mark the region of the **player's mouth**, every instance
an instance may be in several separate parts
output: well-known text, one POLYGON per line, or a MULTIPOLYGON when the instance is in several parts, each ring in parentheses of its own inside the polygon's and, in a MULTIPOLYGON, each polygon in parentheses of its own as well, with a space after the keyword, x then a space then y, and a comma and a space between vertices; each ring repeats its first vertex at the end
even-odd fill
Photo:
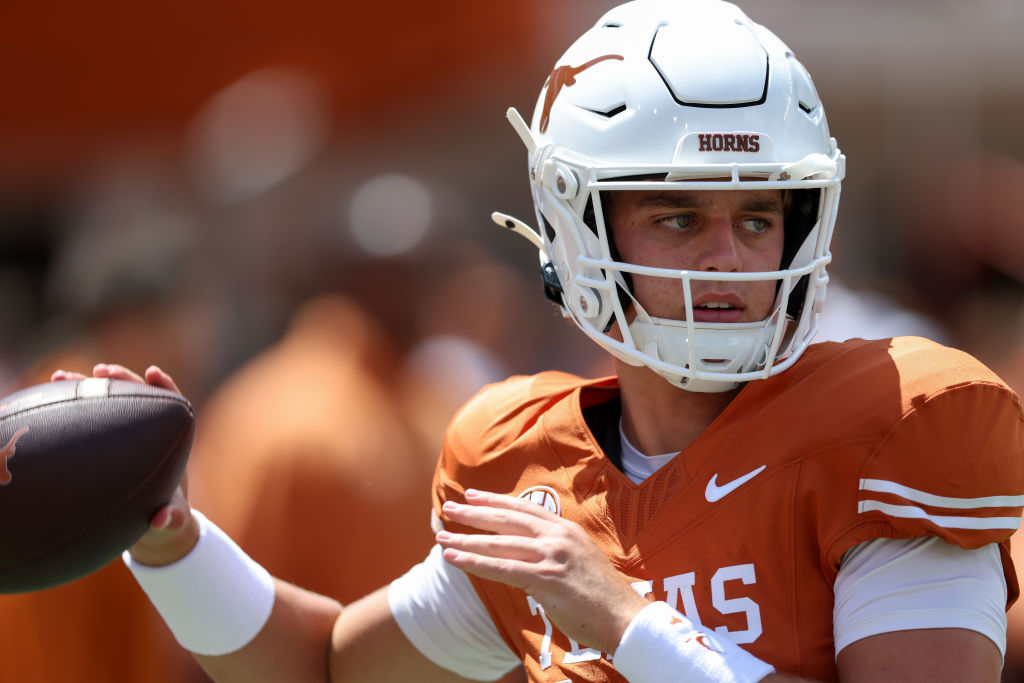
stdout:
POLYGON ((744 307, 741 300, 735 295, 705 295, 694 302, 694 322, 721 323, 732 323, 741 322, 744 314, 744 307))

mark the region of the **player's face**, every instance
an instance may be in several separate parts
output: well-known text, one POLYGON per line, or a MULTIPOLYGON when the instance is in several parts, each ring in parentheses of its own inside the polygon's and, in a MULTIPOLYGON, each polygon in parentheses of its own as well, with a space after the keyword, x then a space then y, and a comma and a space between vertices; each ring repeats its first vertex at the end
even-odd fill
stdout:
MULTIPOLYGON (((681 191, 646 190, 611 192, 605 214, 623 262, 670 269, 735 273, 779 270, 783 248, 783 200, 781 190, 681 191)), ((732 323, 764 320, 770 313, 775 303, 776 281, 720 282, 698 280, 691 283, 695 322, 732 323)), ((650 315, 670 319, 686 319, 681 282, 668 278, 633 275, 633 294, 650 315)))

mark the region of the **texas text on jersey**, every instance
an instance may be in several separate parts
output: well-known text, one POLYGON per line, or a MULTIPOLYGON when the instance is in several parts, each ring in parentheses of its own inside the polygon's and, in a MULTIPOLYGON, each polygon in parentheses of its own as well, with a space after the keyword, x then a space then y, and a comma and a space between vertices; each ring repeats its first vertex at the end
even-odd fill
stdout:
MULTIPOLYGON (((617 385, 613 379, 593 381, 558 373, 516 378, 484 390, 460 413, 449 431, 435 478, 435 509, 448 529, 455 526, 440 513, 444 500, 461 500, 466 487, 523 495, 582 525, 641 594, 670 604, 691 619, 728 635, 780 671, 834 681, 833 587, 844 552, 869 539, 935 536, 967 549, 1000 543, 1010 604, 1020 592, 1008 555, 1009 537, 1019 524, 1024 483, 1024 422, 1018 397, 985 367, 967 355, 915 337, 812 345, 801 363, 774 378, 748 384, 706 432, 668 464, 637 486, 614 466, 614 447, 601 448, 608 425, 617 434, 617 385), (792 428, 792 415, 802 415, 800 431, 792 428)), ((583 648, 551 627, 542 606, 519 589, 470 577, 508 646, 521 656, 532 681, 622 680, 605 654, 583 648)))

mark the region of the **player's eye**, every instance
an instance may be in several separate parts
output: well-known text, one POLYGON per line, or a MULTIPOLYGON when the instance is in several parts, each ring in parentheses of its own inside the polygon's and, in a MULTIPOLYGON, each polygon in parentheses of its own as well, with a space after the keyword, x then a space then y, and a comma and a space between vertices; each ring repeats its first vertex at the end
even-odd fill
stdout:
POLYGON ((677 214, 658 219, 657 224, 662 227, 674 230, 679 230, 691 227, 695 224, 696 220, 692 214, 677 214))
POLYGON ((756 217, 742 219, 740 222, 740 226, 743 231, 753 234, 761 234, 765 232, 770 228, 772 223, 769 219, 756 217))

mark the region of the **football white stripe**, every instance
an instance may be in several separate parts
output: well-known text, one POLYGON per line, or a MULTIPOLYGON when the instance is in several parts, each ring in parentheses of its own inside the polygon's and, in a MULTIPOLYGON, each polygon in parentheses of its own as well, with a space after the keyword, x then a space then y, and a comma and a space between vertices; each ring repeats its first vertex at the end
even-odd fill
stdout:
POLYGON ((905 506, 893 505, 872 500, 866 500, 859 503, 859 513, 875 511, 897 518, 924 519, 944 528, 957 529, 989 530, 994 529, 1017 529, 1020 525, 1021 517, 968 517, 933 515, 916 506, 905 506))
POLYGON ((874 479, 860 479, 860 490, 884 493, 891 493, 902 497, 907 500, 931 506, 955 509, 969 509, 999 507, 1015 507, 1024 506, 1024 495, 1002 495, 973 498, 962 498, 939 496, 901 485, 891 481, 874 479))
POLYGON ((104 398, 108 396, 110 387, 110 378, 104 378, 90 377, 79 380, 76 390, 77 397, 82 398, 104 398))

